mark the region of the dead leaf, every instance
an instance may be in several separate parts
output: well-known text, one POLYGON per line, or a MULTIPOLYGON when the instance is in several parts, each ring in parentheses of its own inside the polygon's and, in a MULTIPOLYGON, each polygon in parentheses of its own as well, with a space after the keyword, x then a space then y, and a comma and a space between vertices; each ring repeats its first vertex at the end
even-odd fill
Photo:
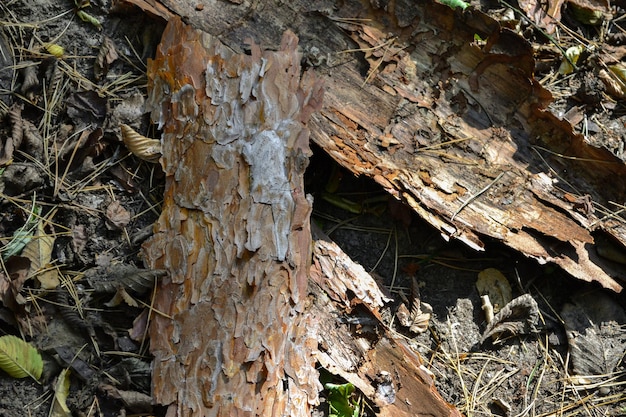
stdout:
POLYGON ((60 282, 57 269, 51 266, 51 257, 55 239, 54 235, 48 235, 45 230, 45 224, 43 220, 39 220, 34 238, 29 241, 22 251, 22 256, 27 257, 30 261, 30 266, 28 275, 36 278, 42 289, 49 290, 56 288, 60 282))
POLYGON ((3 287, 5 292, 2 295, 2 300, 4 305, 13 311, 17 311, 18 306, 26 303, 25 299, 20 293, 24 284, 29 277, 28 273, 30 266, 30 261, 28 258, 19 256, 12 256, 6 261, 4 266, 9 276, 4 278, 4 283, 3 287))
POLYGON ((11 138, 5 141, 1 159, 0 164, 4 165, 12 162, 14 150, 20 146, 23 138, 23 120, 21 114, 23 109, 23 105, 14 102, 9 111, 9 116, 11 124, 11 138))
POLYGON ((130 222, 131 218, 131 214, 121 205, 119 201, 112 201, 107 208, 105 213, 107 222, 106 221, 107 227, 111 230, 120 229, 126 226, 130 222))
POLYGON ((37 160, 42 160, 43 154, 43 149, 44 143, 43 138, 37 127, 31 122, 27 120, 23 120, 22 124, 23 134, 23 142, 22 144, 25 152, 30 155, 37 160))
POLYGON ((25 96, 28 100, 33 101, 35 97, 35 92, 39 87, 40 83, 38 77, 36 63, 29 61, 24 61, 20 64, 23 65, 20 71, 22 81, 21 86, 19 90, 21 94, 25 96))
POLYGON ((578 375, 594 375, 611 374, 620 361, 626 348, 626 333, 623 328, 626 323, 626 313, 623 307, 605 292, 596 290, 597 291, 579 293, 572 297, 572 302, 565 304, 561 312, 567 336, 573 372, 578 375))
POLYGON ((415 277, 412 275, 411 295, 411 299, 410 303, 411 307, 411 311, 408 310, 404 303, 401 304, 396 314, 401 325, 408 328, 410 332, 419 334, 427 330, 433 310, 430 305, 421 301, 419 286, 415 277))
POLYGON ((165 275, 167 271, 161 270, 140 269, 133 265, 119 263, 115 264, 104 265, 92 268, 85 271, 84 276, 91 287, 97 292, 114 293, 120 288, 124 288, 140 295, 151 291, 155 283, 155 279, 165 275))
POLYGON ((518 2, 520 7, 533 22, 543 29, 549 34, 553 33, 556 27, 556 25, 561 19, 561 8, 565 1, 566 0, 549 0, 545 2, 534 0, 526 0, 518 2))
POLYGON ((71 94, 67 101, 67 114, 75 124, 82 125, 92 123, 97 123, 99 124, 103 122, 107 113, 107 99, 99 96, 95 91, 80 91, 71 94))
POLYGON ((149 311, 146 307, 133 321, 133 327, 128 330, 129 337, 133 340, 137 342, 141 342, 144 340, 147 333, 148 317, 149 311))
POLYGON ((72 248, 76 254, 80 255, 84 251, 87 244, 88 238, 85 232, 85 226, 81 224, 77 224, 72 229, 72 248))
POLYGON ((55 384, 54 391, 55 392, 52 407, 49 414, 50 417, 71 417, 71 412, 66 403, 67 398, 69 394, 70 382, 70 373, 69 369, 64 369, 59 375, 55 384))
POLYGON ((161 140, 148 138, 140 134, 127 125, 121 123, 120 127, 122 134, 122 138, 127 148, 137 157, 148 162, 152 162, 154 163, 158 162, 161 155, 161 140))
POLYGON ((488 295, 493 305, 494 313, 498 313, 503 306, 509 303, 512 299, 512 289, 506 277, 498 270, 494 268, 489 268, 482 271, 478 274, 478 279, 476 283, 476 287, 480 295, 488 295))
POLYGON ((99 80, 107 74, 109 69, 109 65, 119 58, 114 42, 109 37, 105 36, 100 47, 98 54, 94 63, 94 73, 97 81, 99 80))
POLYGON ((122 300, 128 305, 132 307, 139 307, 138 302, 123 288, 118 288, 113 298, 109 301, 103 304, 108 307, 115 307, 121 304, 122 300))
POLYGON ((581 23, 591 25, 597 25, 606 19, 610 19, 611 8, 608 0, 568 0, 568 5, 576 19, 580 21, 581 23))
POLYGON ((514 299, 503 308, 499 313, 495 315, 493 322, 487 326, 481 338, 481 344, 489 337, 502 333, 509 333, 514 335, 525 334, 535 331, 539 320, 539 312, 537 304, 533 297, 528 293, 514 299))
POLYGON ((122 401, 127 407, 136 412, 149 411, 152 409, 152 398, 149 396, 139 392, 135 391, 121 390, 111 385, 103 384, 99 388, 105 392, 108 397, 122 401))

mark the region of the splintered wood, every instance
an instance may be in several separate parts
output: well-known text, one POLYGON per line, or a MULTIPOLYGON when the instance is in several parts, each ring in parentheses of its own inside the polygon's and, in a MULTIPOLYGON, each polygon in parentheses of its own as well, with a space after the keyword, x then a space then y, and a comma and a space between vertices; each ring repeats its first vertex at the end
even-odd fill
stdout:
POLYGON ((322 85, 308 72, 301 77, 300 56, 296 51, 298 39, 292 32, 285 33, 278 52, 261 51, 260 47, 250 42, 250 54, 237 54, 206 33, 186 27, 177 18, 169 22, 154 60, 149 64, 149 104, 153 120, 163 129, 162 164, 167 177, 163 208, 152 239, 143 246, 150 267, 170 272, 158 285, 150 330, 151 350, 154 355, 153 389, 156 402, 169 405, 168 416, 253 416, 310 416, 310 405, 316 403, 320 388, 313 358, 315 327, 304 315, 311 240, 309 221, 311 206, 303 191, 303 175, 309 156, 309 130, 304 126, 312 112, 321 107, 322 85))
MULTIPOLYGON (((228 2, 161 0, 126 0, 165 18, 177 13, 196 26, 219 34, 223 42, 236 47, 252 33, 258 41, 274 44, 285 27, 297 28, 307 61, 325 81, 327 89, 322 110, 314 115, 310 123, 312 140, 342 165, 357 175, 369 176, 411 207, 449 239, 458 239, 478 250, 484 250, 485 238, 494 239, 542 263, 553 262, 580 280, 594 281, 619 293, 626 278, 623 266, 603 256, 600 241, 612 242, 620 252, 626 250, 626 222, 623 217, 626 182, 614 180, 626 176, 626 164, 606 149, 596 148, 565 119, 560 119, 547 108, 553 99, 533 76, 533 49, 526 40, 475 8, 460 13, 433 0, 393 2, 393 7, 361 0, 334 2, 332 8, 311 5, 311 0, 296 0, 257 7, 255 2, 233 3, 228 2), (204 6, 202 12, 195 9, 199 2, 204 6)), ((620 143, 609 128, 594 135, 594 142, 620 143)))

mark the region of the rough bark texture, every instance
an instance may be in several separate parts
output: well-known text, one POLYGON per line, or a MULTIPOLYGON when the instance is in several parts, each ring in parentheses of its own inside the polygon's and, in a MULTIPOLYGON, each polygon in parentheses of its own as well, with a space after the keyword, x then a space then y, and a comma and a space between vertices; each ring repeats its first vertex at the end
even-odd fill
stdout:
POLYGON ((309 219, 311 205, 303 193, 303 175, 309 156, 309 132, 304 124, 321 102, 322 89, 310 72, 302 76, 296 35, 286 32, 277 52, 264 51, 251 42, 249 54, 237 54, 211 36, 172 19, 166 29, 155 60, 149 66, 150 103, 153 119, 163 130, 163 167, 167 177, 163 211, 152 239, 143 248, 152 268, 169 270, 169 276, 159 284, 150 331, 151 350, 154 355, 153 392, 158 403, 169 405, 168 416, 308 416, 310 404, 316 403, 319 384, 313 357, 315 327, 301 312, 305 309, 311 241, 309 219))
POLYGON ((470 8, 462 13, 431 1, 398 0, 387 2, 349 1, 231 2, 161 0, 167 8, 154 0, 129 0, 167 18, 171 9, 193 24, 219 36, 222 41, 236 49, 249 36, 267 45, 275 44, 286 27, 298 32, 306 60, 325 78, 327 92, 322 112, 312 117, 312 139, 341 164, 359 175, 369 175, 394 195, 403 200, 448 238, 457 238, 482 251, 484 236, 494 238, 540 262, 555 262, 576 277, 620 292, 626 275, 622 267, 598 255, 596 240, 608 239, 623 250, 626 243, 626 221, 615 213, 626 197, 626 183, 613 179, 626 175, 626 165, 606 150, 592 147, 564 121, 545 110, 552 97, 533 77, 533 53, 529 43, 487 16, 470 8), (488 41, 477 44, 475 34, 488 41), (592 204, 582 205, 583 197, 592 204), (594 206, 595 213, 583 208, 594 206))

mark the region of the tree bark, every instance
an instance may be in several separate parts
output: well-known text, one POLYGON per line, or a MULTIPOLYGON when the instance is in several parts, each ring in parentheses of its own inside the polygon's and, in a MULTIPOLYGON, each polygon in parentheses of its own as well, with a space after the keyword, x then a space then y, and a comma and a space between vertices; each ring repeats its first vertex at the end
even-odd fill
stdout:
MULTIPOLYGON (((626 221, 604 209, 626 198, 626 184, 612 179, 626 175, 626 165, 607 151, 590 146, 569 124, 546 110, 552 96, 533 78, 533 50, 526 41, 477 10, 456 11, 432 1, 397 0, 389 2, 347 1, 242 2, 127 0, 168 19, 176 15, 214 35, 235 51, 245 51, 244 40, 250 37, 267 46, 278 45, 285 28, 298 32, 305 61, 327 85, 323 108, 310 119, 311 138, 336 160, 356 174, 370 176, 451 239, 458 239, 481 251, 488 236, 542 262, 554 262, 577 277, 621 292, 625 269, 598 254, 597 240, 608 240, 623 250, 626 243, 626 221)), ((145 248, 152 267, 168 269, 172 276, 160 284, 155 308, 159 311, 150 330, 155 358, 155 397, 179 415, 286 415, 296 412, 294 407, 315 402, 318 386, 312 370, 316 328, 326 319, 305 313, 308 210, 300 180, 307 153, 305 128, 290 142, 273 123, 287 114, 290 126, 305 121, 319 103, 318 85, 307 75, 296 90, 255 88, 278 100, 282 115, 267 120, 259 97, 233 86, 265 81, 249 74, 278 70, 281 53, 288 55, 293 74, 298 62, 293 44, 277 53, 262 52, 253 45, 251 55, 236 55, 213 39, 173 23, 165 34, 158 58, 151 66, 153 116, 164 128, 163 164, 168 178, 164 210, 154 238, 145 248), (302 107, 300 117, 286 110, 295 99, 302 107), (280 143, 285 147, 278 157, 264 150, 280 143), (232 101, 214 100, 212 94, 226 94, 232 101), (274 167, 287 167, 284 179, 274 167)), ((400 344, 387 335, 372 349, 396 364, 400 358, 419 367, 400 344)), ((361 381, 362 392, 369 392, 365 382, 375 377, 366 370, 343 369, 343 375, 361 381)), ((451 415, 456 411, 442 406, 433 415, 451 415)), ((388 415, 402 415, 395 404, 388 407, 388 415)))
POLYGON ((249 35, 266 45, 276 45, 284 28, 292 28, 300 37, 306 60, 325 81, 327 92, 322 111, 311 119, 312 139, 339 163, 356 174, 371 176, 393 195, 409 204, 419 215, 441 231, 444 237, 463 241, 477 250, 483 250, 485 237, 496 239, 541 263, 554 262, 579 279, 596 282, 615 291, 621 291, 626 275, 622 266, 604 257, 596 242, 607 242, 626 252, 626 222, 621 216, 620 204, 626 197, 626 183, 614 179, 626 176, 626 165, 607 150, 590 146, 582 135, 573 133, 572 126, 545 109, 553 98, 533 77, 533 51, 528 42, 483 13, 469 8, 462 12, 431 1, 400 0, 385 2, 351 0, 312 2, 305 0, 277 3, 245 1, 240 2, 128 0, 167 18, 174 11, 196 26, 219 36, 221 40, 236 50, 249 35), (480 44, 475 35, 487 41, 480 44))
POLYGON ((322 86, 309 71, 302 76, 296 35, 286 32, 277 52, 264 51, 250 42, 250 54, 236 54, 211 35, 188 27, 173 18, 166 29, 155 60, 149 66, 149 103, 154 121, 162 128, 162 163, 167 179, 162 215, 156 225, 154 237, 143 247, 151 268, 168 270, 169 274, 158 286, 150 330, 151 350, 154 355, 153 388, 157 402, 169 405, 168 416, 310 416, 309 406, 316 403, 320 387, 311 350, 315 347, 315 326, 301 313, 305 306, 311 245, 309 216, 312 205, 303 192, 303 175, 309 159, 309 132, 305 125, 311 113, 321 106, 322 86))

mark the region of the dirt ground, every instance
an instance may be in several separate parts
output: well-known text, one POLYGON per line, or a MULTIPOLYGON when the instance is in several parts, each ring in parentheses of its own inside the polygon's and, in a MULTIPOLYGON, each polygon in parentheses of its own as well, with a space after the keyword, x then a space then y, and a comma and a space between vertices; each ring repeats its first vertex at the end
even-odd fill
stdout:
MULTIPOLYGON (((122 140, 121 123, 151 137, 159 137, 142 108, 146 93, 146 63, 159 40, 164 24, 131 7, 113 6, 109 0, 74 3, 68 0, 6 0, 0 4, 0 128, 2 143, 0 190, 0 232, 4 273, 0 282, 0 335, 17 335, 32 343, 44 356, 44 371, 40 381, 13 378, 0 371, 0 416, 85 416, 162 415, 162 410, 150 404, 150 361, 145 334, 145 315, 156 274, 142 269, 140 247, 158 216, 164 181, 158 165, 131 156, 122 140), (24 236, 37 236, 37 244, 15 249, 24 236), (60 378, 62 369, 71 369, 69 379, 60 378)), ((393 202, 367 178, 354 178, 344 172, 332 197, 324 194, 328 183, 342 174, 331 175, 333 162, 316 149, 305 182, 315 198, 313 220, 352 257, 376 277, 397 301, 414 297, 413 278, 419 288, 419 299, 433 307, 428 329, 420 333, 411 332, 391 317, 388 325, 409 339, 428 364, 442 396, 467 416, 611 416, 626 415, 626 372, 623 358, 626 344, 626 298, 576 280, 551 265, 540 265, 494 242, 488 242, 486 252, 478 253, 457 242, 447 242, 425 222, 393 202), (478 273, 491 267, 501 273, 510 287, 512 299, 528 293, 537 304, 536 324, 482 340, 487 325, 477 284, 478 273), (593 318, 588 337, 576 326, 593 318), (337 197, 348 199, 350 204, 337 204, 337 197), (572 331, 579 336, 577 344, 571 339, 572 331)), ((598 143, 623 158, 623 140, 626 134, 622 97, 615 97, 593 70, 592 60, 578 73, 559 75, 553 44, 546 41, 532 25, 520 24, 537 50, 537 77, 555 94, 554 112, 580 121, 579 129, 611 129, 622 141, 598 143)), ((599 50, 610 37, 596 26, 585 25, 569 16, 563 20, 572 32, 597 42, 599 50)), ((533 312, 515 309, 507 318, 524 320, 533 312)), ((616 5, 613 22, 623 17, 625 12, 616 5)))

